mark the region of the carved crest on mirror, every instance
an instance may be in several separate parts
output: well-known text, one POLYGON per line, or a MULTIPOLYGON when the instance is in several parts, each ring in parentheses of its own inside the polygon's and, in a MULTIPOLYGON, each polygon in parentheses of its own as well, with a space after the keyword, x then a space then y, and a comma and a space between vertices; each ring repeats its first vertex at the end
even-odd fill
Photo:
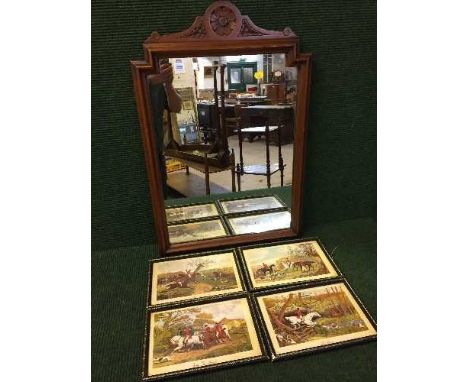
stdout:
POLYGON ((311 72, 311 54, 299 53, 299 39, 288 26, 277 32, 261 28, 229 1, 214 1, 201 16, 196 17, 191 26, 180 32, 162 35, 154 31, 143 43, 144 60, 131 62, 135 93, 151 196, 155 229, 160 252, 165 255, 294 237, 300 233, 303 212, 302 208, 311 72), (180 211, 165 203, 168 174, 163 168, 165 157, 187 166, 176 169, 185 180, 192 176, 190 169, 205 173, 205 182, 209 191, 208 174, 223 171, 226 175, 226 187, 236 200, 246 199, 241 206, 251 203, 249 189, 240 187, 241 181, 249 183, 249 174, 258 175, 258 168, 267 168, 268 174, 266 181, 255 181, 268 191, 270 187, 270 171, 281 170, 281 177, 276 176, 277 187, 283 187, 283 170, 289 173, 290 182, 285 185, 290 193, 276 208, 290 220, 290 224, 264 231, 235 232, 236 224, 259 224, 266 219, 265 211, 251 212, 252 218, 242 220, 224 213, 220 205, 223 199, 213 193, 202 201, 195 200, 188 194, 186 203, 201 207, 180 211), (195 118, 183 126, 195 127, 199 138, 202 125, 201 110, 209 112, 204 120, 215 134, 213 141, 191 140, 192 130, 181 130, 177 118, 173 127, 171 113, 182 113, 169 110, 169 127, 162 132, 169 137, 161 147, 161 130, 155 128, 156 117, 154 102, 150 89, 154 76, 160 75, 163 66, 170 61, 172 66, 178 64, 181 78, 185 75, 193 86, 195 105, 191 107, 190 97, 183 99, 184 116, 194 109, 195 118), (174 216, 200 216, 202 207, 211 213, 199 221, 187 220, 185 224, 168 221, 167 214, 170 207, 174 216), (256 90, 255 97, 267 100, 263 105, 249 103, 244 107, 245 96, 252 86, 256 90), (198 240, 196 232, 202 226, 210 226, 211 238, 198 240), (261 155, 262 162, 247 163, 246 155, 261 155), (262 120, 262 124, 243 125, 246 113, 248 118, 262 120), (214 217, 208 202, 218 206, 219 216, 214 217), (176 235, 195 237, 191 241, 174 240, 176 235), (294 80, 294 93, 287 93, 288 87, 282 86, 294 80), (286 126, 278 115, 287 115, 291 124, 286 126), (283 68, 279 77, 274 77, 275 65, 283 68), (295 100, 287 105, 286 95, 295 100), (252 56, 258 57, 258 61, 247 61, 252 56), (275 147, 269 147, 270 134, 275 147), (276 118, 271 124, 266 115, 276 118), (288 159, 287 165, 283 165, 283 155, 288 159), (246 172, 248 167, 255 168, 255 172, 246 172), (234 99, 238 104, 225 103, 234 99), (203 86, 198 80, 203 75, 203 86), (266 86, 263 95, 261 84, 266 86), (211 99, 204 98, 207 93, 211 99), (242 144, 244 138, 249 140, 242 144))
POLYGON ((197 40, 204 39, 234 39, 250 37, 257 37, 261 36, 265 38, 295 37, 295 33, 288 26, 282 31, 273 31, 264 29, 256 26, 248 16, 241 14, 237 7, 227 1, 216 1, 208 8, 203 16, 197 17, 194 23, 187 29, 181 32, 171 34, 162 36, 155 32, 144 42, 149 43, 168 41, 180 39, 193 39, 197 40))

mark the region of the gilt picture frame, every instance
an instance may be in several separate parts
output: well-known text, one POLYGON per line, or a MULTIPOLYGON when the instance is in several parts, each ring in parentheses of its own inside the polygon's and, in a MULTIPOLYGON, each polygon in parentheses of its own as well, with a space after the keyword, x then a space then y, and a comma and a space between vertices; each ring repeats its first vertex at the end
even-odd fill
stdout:
POLYGON ((188 304, 194 301, 201 302, 215 300, 227 296, 245 296, 247 289, 240 261, 234 248, 228 248, 221 250, 182 255, 175 257, 150 260, 149 264, 148 279, 147 308, 152 308, 188 304), (183 276, 178 278, 178 274, 183 276), (199 265, 203 266, 197 269, 199 265))
POLYGON ((244 269, 246 280, 249 290, 259 291, 265 289, 277 288, 283 286, 290 286, 304 284, 311 284, 330 279, 338 279, 343 278, 343 274, 321 241, 315 237, 304 238, 284 241, 278 241, 247 246, 242 246, 237 249, 244 269))
POLYGON ((280 288, 253 293, 255 306, 262 326, 272 362, 275 361, 370 341, 377 340, 377 325, 359 298, 346 279, 329 280, 310 286, 305 285, 280 288))
POLYGON ((258 323, 254 306, 251 297, 229 297, 209 302, 199 303, 169 308, 161 308, 151 309, 147 311, 143 360, 143 381, 151 381, 158 380, 236 366, 242 364, 264 361, 269 359, 262 331, 258 323), (215 335, 219 340, 215 341, 215 335), (191 330, 190 334, 185 332, 191 330))

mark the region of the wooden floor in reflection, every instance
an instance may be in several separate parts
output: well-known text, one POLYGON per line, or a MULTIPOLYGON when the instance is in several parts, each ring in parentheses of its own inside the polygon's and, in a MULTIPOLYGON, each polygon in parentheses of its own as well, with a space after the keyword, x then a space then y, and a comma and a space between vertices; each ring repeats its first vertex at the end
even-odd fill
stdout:
MULTIPOLYGON (((187 197, 200 196, 205 195, 205 181, 204 174, 191 168, 190 174, 186 175, 185 170, 176 171, 168 174, 168 186, 179 192, 187 197)), ((245 165, 266 163, 265 150, 265 141, 262 139, 251 142, 244 140, 243 147, 243 156, 245 165)), ((210 174, 210 185, 212 194, 221 194, 231 192, 231 171, 224 171, 218 173, 210 174)), ((293 144, 282 145, 282 154, 285 166, 284 179, 284 185, 292 185, 292 177, 293 144)), ((242 191, 263 189, 267 188, 265 176, 245 175, 241 177, 241 185, 242 191)), ((237 136, 228 137, 229 147, 234 148, 237 164, 239 161, 239 148, 237 136)), ((270 149, 271 164, 278 162, 278 147, 272 145, 270 149)), ((280 186, 280 176, 279 172, 271 176, 271 187, 276 187, 280 186)))

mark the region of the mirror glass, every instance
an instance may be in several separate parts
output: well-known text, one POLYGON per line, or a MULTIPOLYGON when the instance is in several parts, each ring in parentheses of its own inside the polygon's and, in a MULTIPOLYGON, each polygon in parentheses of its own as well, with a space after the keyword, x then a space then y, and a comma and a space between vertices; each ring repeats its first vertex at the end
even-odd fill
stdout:
POLYGON ((203 57, 154 58, 156 65, 155 72, 146 76, 155 140, 158 149, 159 169, 162 176, 170 244, 289 228, 291 219, 290 210, 293 165, 297 71, 295 67, 287 67, 284 53, 266 54, 262 53, 250 55, 203 57))

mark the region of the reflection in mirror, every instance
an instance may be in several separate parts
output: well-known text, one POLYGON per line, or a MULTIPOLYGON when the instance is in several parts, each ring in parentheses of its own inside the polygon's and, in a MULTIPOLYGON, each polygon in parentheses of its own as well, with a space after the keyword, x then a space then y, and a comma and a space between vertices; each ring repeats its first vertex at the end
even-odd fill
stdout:
POLYGON ((290 208, 294 149, 293 145, 297 80, 297 71, 295 67, 286 67, 285 54, 258 54, 252 55, 205 57, 189 57, 162 59, 155 57, 156 71, 146 76, 152 109, 152 124, 154 128, 163 190, 166 201, 166 215, 171 243, 201 240, 224 235, 233 235, 286 228, 290 227, 290 208))

